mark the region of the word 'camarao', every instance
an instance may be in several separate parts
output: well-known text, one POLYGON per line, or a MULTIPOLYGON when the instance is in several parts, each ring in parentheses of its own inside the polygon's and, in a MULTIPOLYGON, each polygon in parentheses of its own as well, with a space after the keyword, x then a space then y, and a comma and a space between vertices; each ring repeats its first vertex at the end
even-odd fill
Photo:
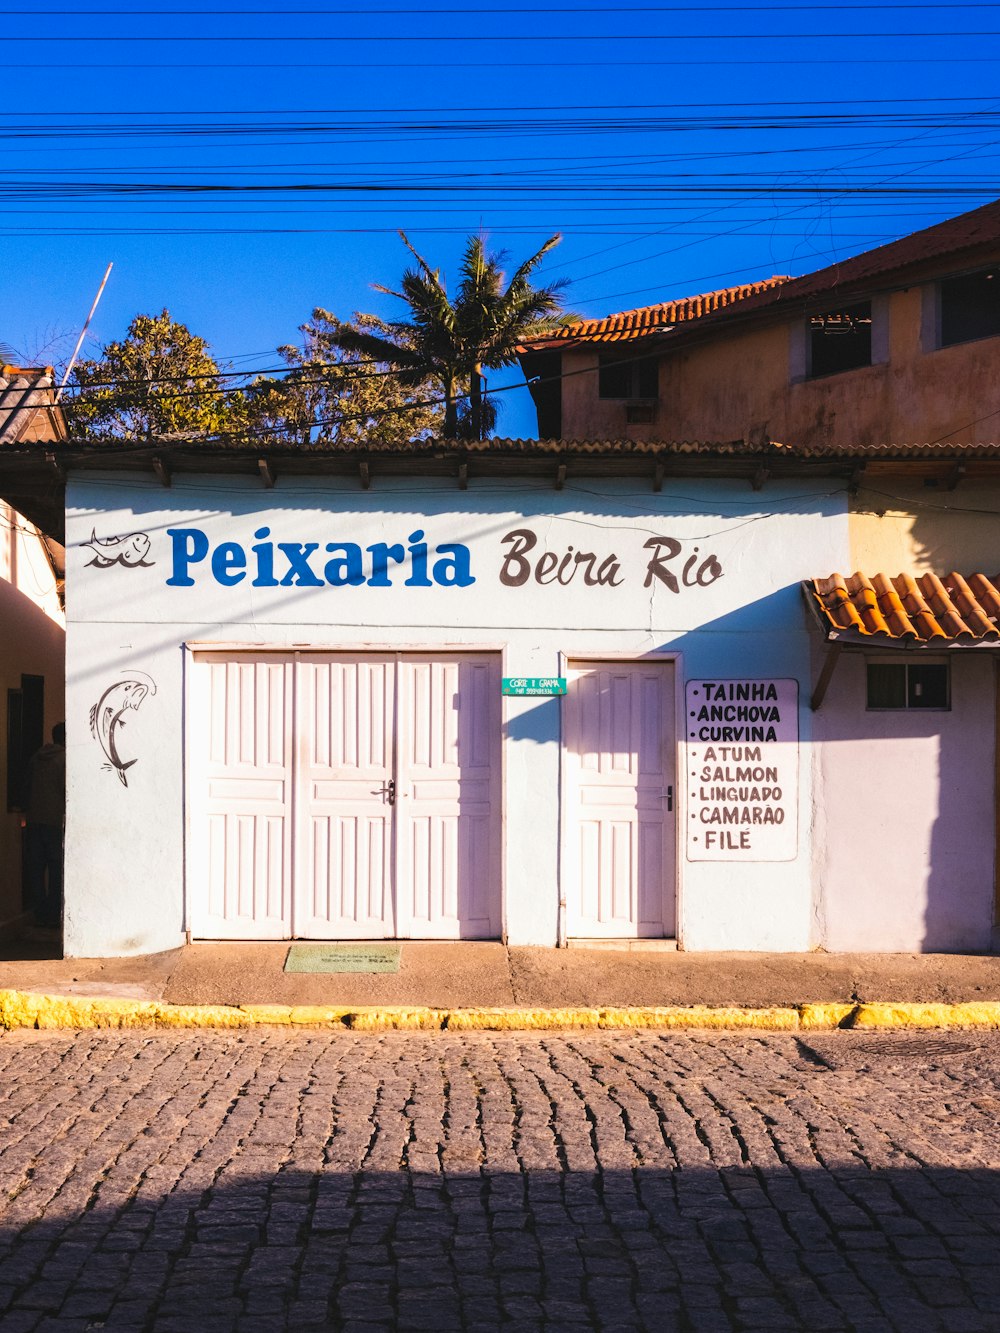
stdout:
POLYGON ((376 542, 364 548, 353 542, 306 543, 270 541, 271 531, 266 526, 254 531, 254 543, 248 549, 232 539, 212 544, 204 531, 197 528, 167 529, 172 545, 172 572, 166 583, 177 588, 194 586, 197 574, 207 572, 221 586, 235 586, 250 577, 250 587, 393 586, 393 578, 405 573, 402 583, 408 587, 465 587, 474 583, 468 546, 456 543, 435 545, 431 554, 422 529, 412 532, 403 543, 376 542))

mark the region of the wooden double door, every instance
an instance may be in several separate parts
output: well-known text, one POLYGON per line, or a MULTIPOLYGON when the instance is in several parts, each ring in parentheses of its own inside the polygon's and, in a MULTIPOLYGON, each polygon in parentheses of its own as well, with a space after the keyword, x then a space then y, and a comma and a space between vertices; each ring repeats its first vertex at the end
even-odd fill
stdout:
POLYGON ((197 654, 194 661, 190 727, 188 880, 192 934, 198 937, 271 939, 490 938, 500 934, 500 662, 494 654, 382 653, 197 654))

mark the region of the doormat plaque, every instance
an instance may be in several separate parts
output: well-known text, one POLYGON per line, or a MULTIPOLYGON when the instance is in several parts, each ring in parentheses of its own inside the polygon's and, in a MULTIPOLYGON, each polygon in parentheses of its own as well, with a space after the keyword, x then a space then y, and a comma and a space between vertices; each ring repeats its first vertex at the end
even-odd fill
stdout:
POLYGON ((388 944, 316 943, 312 944, 294 944, 289 948, 284 967, 284 972, 315 973, 398 973, 401 950, 401 945, 388 944))

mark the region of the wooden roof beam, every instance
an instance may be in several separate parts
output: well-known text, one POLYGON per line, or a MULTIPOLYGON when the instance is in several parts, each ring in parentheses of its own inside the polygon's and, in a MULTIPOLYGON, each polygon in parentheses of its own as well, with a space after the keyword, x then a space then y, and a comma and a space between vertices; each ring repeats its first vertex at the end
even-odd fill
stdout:
POLYGON ((831 642, 828 646, 826 657, 810 701, 810 707, 812 711, 817 711, 821 706, 832 678, 843 647, 840 642, 831 642))

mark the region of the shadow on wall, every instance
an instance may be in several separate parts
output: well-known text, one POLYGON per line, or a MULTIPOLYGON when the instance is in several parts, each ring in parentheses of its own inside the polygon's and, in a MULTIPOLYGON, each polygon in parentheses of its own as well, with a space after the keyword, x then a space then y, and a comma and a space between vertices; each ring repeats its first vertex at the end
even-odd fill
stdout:
MULTIPOLYGON (((995 844, 994 773, 994 663, 990 653, 950 653, 951 709, 944 711, 913 709, 873 710, 867 709, 867 664, 892 662, 900 671, 915 660, 913 653, 898 652, 887 654, 844 653, 814 722, 814 735, 822 744, 818 760, 816 871, 822 886, 826 944, 832 949, 938 952, 986 951, 991 947, 995 844)), ((819 674, 825 648, 815 635, 814 678, 819 674)))
POLYGON ((927 571, 942 575, 955 571, 965 574, 980 572, 992 577, 1000 571, 1000 545, 996 539, 1000 514, 1000 485, 983 478, 961 483, 952 492, 941 486, 903 485, 888 477, 879 488, 862 486, 854 505, 859 542, 855 557, 868 575, 880 570, 892 576, 907 570, 916 573, 927 571))
MULTIPOLYGON (((949 869, 958 847, 976 853, 977 864, 971 868, 979 907, 971 947, 988 951, 996 920, 997 794, 996 785, 996 750, 999 652, 952 654, 952 710, 967 718, 966 733, 977 732, 972 745, 964 742, 960 729, 946 724, 951 715, 942 715, 942 747, 940 759, 940 805, 931 843, 931 873, 927 905, 938 904, 933 917, 929 910, 925 949, 941 947, 937 939, 969 935, 968 927, 952 919, 962 868, 949 869), (968 801, 963 790, 971 766, 977 779, 974 800, 968 801), (971 718, 969 692, 973 697, 971 718)), ((972 495, 960 488, 953 492, 926 489, 915 506, 910 536, 925 567, 941 576, 954 570, 963 574, 982 573, 995 580, 1000 570, 1000 543, 996 540, 1000 512, 1000 486, 977 483, 972 495)))
MULTIPOLYGON (((761 675, 799 679, 800 697, 808 700, 810 638, 804 616, 799 584, 795 582, 713 620, 689 629, 679 629, 674 636, 653 643, 646 651, 636 651, 636 660, 651 659, 668 653, 681 655, 675 688, 683 689, 685 677, 742 678, 761 675)), ((558 696, 519 701, 519 711, 506 720, 504 738, 541 745, 561 745, 562 724, 561 701, 558 696)), ((616 645, 609 644, 608 660, 616 660, 616 645)), ((588 647, 588 660, 594 651, 588 647)))

